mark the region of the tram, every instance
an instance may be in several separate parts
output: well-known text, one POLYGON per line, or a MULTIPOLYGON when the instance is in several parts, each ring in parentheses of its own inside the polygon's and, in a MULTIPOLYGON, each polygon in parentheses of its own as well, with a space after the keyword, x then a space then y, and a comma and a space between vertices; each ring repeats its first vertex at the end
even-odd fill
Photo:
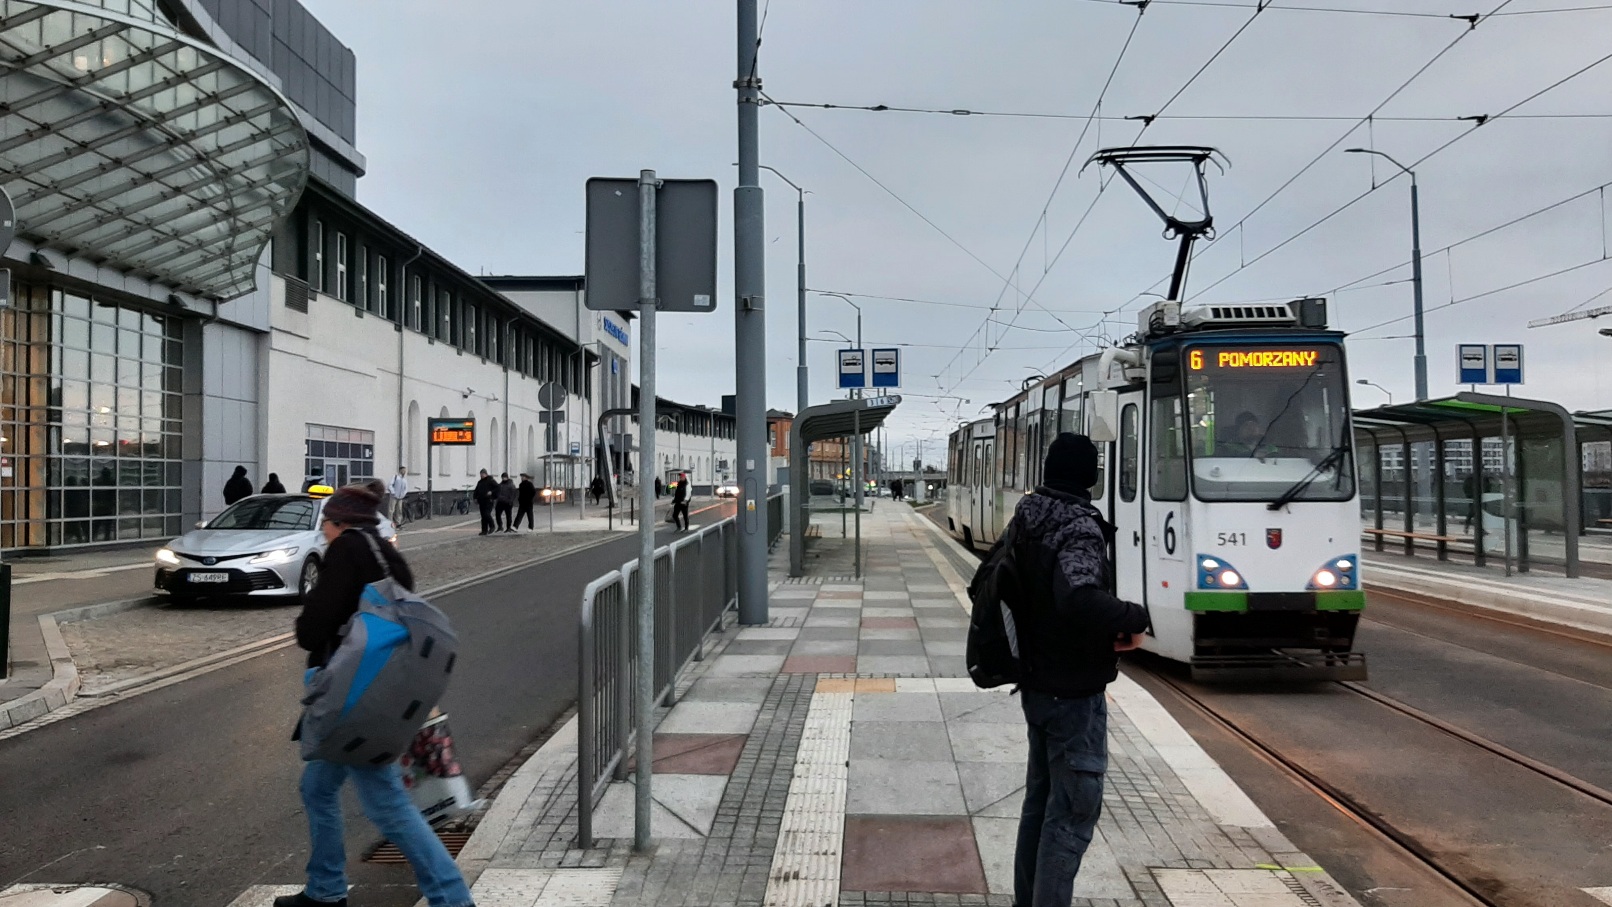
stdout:
POLYGON ((1132 342, 1082 359, 995 406, 993 416, 962 426, 951 435, 948 519, 952 533, 969 546, 988 546, 998 538, 1021 498, 1038 485, 1045 450, 1059 431, 1085 433, 1097 443, 1103 467, 1092 501, 1116 528, 1113 558, 1118 596, 1149 606, 1152 622, 1142 648, 1190 665, 1194 676, 1209 679, 1364 679, 1366 659, 1352 647, 1364 600, 1358 551, 1359 517, 1343 334, 1326 329, 1326 301, 1306 298, 1284 305, 1183 306, 1163 301, 1144 310, 1132 342))
POLYGON ((1285 304, 1182 306, 1194 240, 1213 233, 1204 165, 1225 166, 1218 150, 1200 146, 1144 146, 1098 150, 1087 163, 1113 168, 1165 223, 1166 236, 1180 239, 1167 297, 1140 312, 1137 332, 1121 344, 1082 359, 1055 374, 1028 380, 1020 394, 995 406, 992 416, 963 426, 951 435, 948 517, 952 532, 971 547, 995 542, 1021 499, 1039 484, 1046 447, 1061 430, 1087 434, 1097 445, 1103 468, 1092 501, 1115 527, 1112 556, 1117 595, 1148 606, 1152 618, 1142 648, 1189 665, 1195 678, 1358 680, 1366 677, 1365 656, 1352 648, 1363 603, 1357 487, 1343 333, 1328 330, 1325 299, 1301 299, 1285 304), (1131 171, 1149 167, 1190 165, 1199 195, 1190 219, 1167 211, 1131 171))

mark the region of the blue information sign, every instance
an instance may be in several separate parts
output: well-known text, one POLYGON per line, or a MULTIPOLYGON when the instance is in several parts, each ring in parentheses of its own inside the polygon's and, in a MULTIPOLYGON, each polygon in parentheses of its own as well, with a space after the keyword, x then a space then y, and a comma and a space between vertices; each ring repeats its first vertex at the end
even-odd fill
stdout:
POLYGON ((838 351, 839 375, 839 387, 843 389, 853 389, 867 387, 864 353, 863 349, 843 349, 838 351))
POLYGON ((891 388, 900 387, 899 356, 899 349, 893 348, 876 348, 871 350, 872 360, 872 386, 876 388, 891 388))
POLYGON ((1492 351, 1493 373, 1493 383, 1505 385, 1523 384, 1523 348, 1521 344, 1495 344, 1492 351))
POLYGON ((1490 350, 1487 344, 1461 344, 1458 348, 1458 384, 1490 384, 1490 350))

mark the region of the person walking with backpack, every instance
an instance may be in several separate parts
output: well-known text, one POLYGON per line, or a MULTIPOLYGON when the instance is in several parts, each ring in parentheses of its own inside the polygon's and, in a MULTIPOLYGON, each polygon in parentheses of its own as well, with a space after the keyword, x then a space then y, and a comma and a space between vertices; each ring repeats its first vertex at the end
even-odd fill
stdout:
POLYGON ((498 483, 490 475, 486 469, 481 469, 479 480, 473 491, 473 496, 480 510, 481 520, 481 530, 480 535, 484 536, 492 533, 495 528, 493 509, 498 494, 498 483))
POLYGON ((513 514, 517 499, 517 490, 514 483, 508 474, 504 472, 501 476, 497 491, 496 502, 496 520, 499 530, 505 532, 514 532, 513 521, 513 514))
POLYGON ((1045 461, 1042 486, 1020 500, 1004 541, 1012 545, 1014 588, 1008 595, 1018 659, 1018 681, 1029 744, 1026 788, 1015 853, 1015 903, 1021 907, 1065 907, 1100 814, 1107 761, 1105 687, 1117 677, 1117 652, 1136 648, 1149 622, 1144 607, 1115 597, 1108 551, 1114 531, 1091 503, 1090 489, 1098 480, 1098 450, 1086 436, 1062 433, 1050 444, 1045 461))
MULTIPOLYGON (((398 846, 415 872, 417 884, 431 907, 473 907, 473 898, 455 862, 405 791, 397 764, 356 766, 316 759, 307 760, 299 788, 310 831, 311 852, 306 867, 307 881, 303 892, 276 898, 273 907, 346 907, 348 886, 340 791, 348 779, 354 782, 363 810, 385 838, 398 846)), ((304 598, 295 625, 297 644, 309 652, 306 664, 311 669, 323 667, 341 643, 343 629, 357 611, 366 586, 387 576, 411 590, 415 579, 401 554, 391 545, 380 542, 376 532, 381 497, 362 485, 338 488, 323 505, 320 527, 329 545, 318 582, 304 598)))

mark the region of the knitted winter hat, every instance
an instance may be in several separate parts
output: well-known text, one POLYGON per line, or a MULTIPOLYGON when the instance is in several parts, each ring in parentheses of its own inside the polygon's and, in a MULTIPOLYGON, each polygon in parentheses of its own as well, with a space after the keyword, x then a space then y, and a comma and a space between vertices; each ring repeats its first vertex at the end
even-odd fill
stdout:
POLYGON ((380 501, 379 497, 363 486, 347 486, 336 490, 327 500, 321 513, 325 520, 348 525, 373 526, 379 522, 377 511, 380 501))
POLYGON ((1043 485, 1054 490, 1075 494, 1087 493, 1098 480, 1098 455, 1095 447, 1088 437, 1065 432, 1059 434, 1049 447, 1044 464, 1043 485))

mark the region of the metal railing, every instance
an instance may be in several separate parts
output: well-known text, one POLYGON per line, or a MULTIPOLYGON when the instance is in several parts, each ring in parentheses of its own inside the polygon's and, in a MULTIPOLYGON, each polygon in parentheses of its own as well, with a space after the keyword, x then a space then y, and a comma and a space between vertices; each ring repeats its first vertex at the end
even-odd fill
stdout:
MULTIPOLYGON (((592 810, 610 780, 624 780, 637 716, 632 692, 639 660, 637 646, 638 559, 591 582, 584 590, 581 610, 578 714, 578 749, 579 847, 592 847, 592 810)), ((720 627, 724 612, 737 605, 737 524, 733 516, 656 549, 653 681, 656 703, 670 703, 675 699, 677 679, 684 667, 703 657, 705 635, 720 627)), ((776 540, 783 512, 781 494, 768 498, 769 541, 776 540)))

